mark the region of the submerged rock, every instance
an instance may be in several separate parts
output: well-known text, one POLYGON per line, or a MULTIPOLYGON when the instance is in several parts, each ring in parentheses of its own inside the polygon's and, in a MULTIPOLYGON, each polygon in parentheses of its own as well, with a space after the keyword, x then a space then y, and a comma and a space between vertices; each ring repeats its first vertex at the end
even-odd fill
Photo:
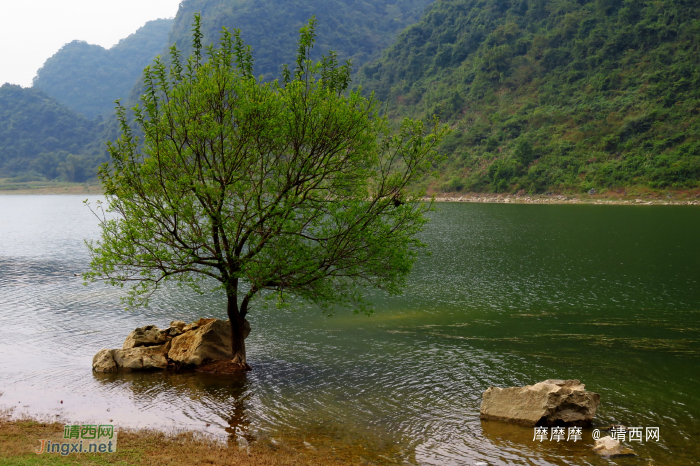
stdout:
MULTIPOLYGON (((223 321, 215 319, 201 319, 188 325, 181 321, 173 321, 167 329, 162 330, 153 325, 137 328, 128 335, 122 349, 102 349, 93 357, 93 371, 102 373, 164 369, 170 367, 197 367, 213 361, 225 361, 231 359, 231 333, 229 321, 223 321)), ((244 338, 250 333, 250 323, 244 320, 244 338)))
POLYGON ((619 440, 613 439, 610 435, 596 440, 593 449, 594 452, 600 456, 608 458, 610 457, 631 456, 636 456, 636 453, 630 449, 623 448, 619 440))
POLYGON ((166 330, 162 330, 153 325, 149 325, 133 330, 127 337, 122 348, 127 349, 141 347, 158 346, 164 344, 168 340, 166 330))
POLYGON ((600 401, 599 394, 585 390, 585 385, 576 380, 558 380, 550 379, 534 385, 506 388, 489 387, 483 394, 483 399, 481 407, 480 418, 486 420, 497 420, 529 426, 539 425, 544 426, 590 426, 600 401))

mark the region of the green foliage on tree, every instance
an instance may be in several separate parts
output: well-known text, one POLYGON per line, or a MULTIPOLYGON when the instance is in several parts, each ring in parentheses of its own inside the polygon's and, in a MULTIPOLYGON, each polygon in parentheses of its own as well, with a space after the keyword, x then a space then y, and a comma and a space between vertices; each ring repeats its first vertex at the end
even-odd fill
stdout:
POLYGON ((140 77, 143 68, 151 62, 154 57, 166 49, 169 33, 173 24, 173 19, 158 19, 147 23, 133 34, 119 41, 119 43, 108 49, 77 40, 64 45, 60 50, 46 61, 33 80, 33 86, 44 91, 55 98, 61 103, 91 119, 99 115, 114 115, 114 101, 128 96, 131 89, 140 77))
POLYGON ((19 176, 23 175, 49 179, 79 182, 96 177, 96 167, 106 160, 104 150, 100 146, 98 135, 103 129, 100 121, 91 121, 73 111, 38 89, 25 88, 15 85, 6 84, 0 87, 0 176, 19 176))
POLYGON ((292 296, 327 309, 343 304, 367 311, 359 286, 372 286, 394 294, 400 291, 422 245, 416 236, 426 222, 424 214, 432 205, 420 202, 423 193, 409 188, 432 170, 436 157, 435 148, 447 130, 436 125, 428 133, 421 122, 405 120, 397 133, 390 133, 378 101, 347 90, 351 78, 348 65, 340 65, 334 52, 316 61, 310 58, 315 39, 314 21, 301 29, 295 69, 283 68, 283 81, 266 81, 254 77, 251 49, 243 44, 239 29, 232 35, 224 28, 218 47, 202 48, 201 17, 195 15, 192 53, 184 63, 177 48, 172 49, 169 67, 160 58, 145 71, 146 93, 134 111, 142 142, 130 128, 124 107, 117 111, 123 135, 109 147, 112 162, 99 170, 107 198, 107 216, 101 219, 102 239, 88 244, 93 260, 86 281, 104 280, 115 286, 131 285, 127 304, 145 304, 153 292, 169 281, 203 291, 212 287, 225 293, 232 332, 233 363, 247 368, 244 335, 245 316, 253 309, 261 310, 266 298, 283 305, 292 296))
POLYGON ((443 190, 504 191, 588 190, 592 188, 697 188, 700 183, 700 2, 681 0, 438 0, 419 23, 406 29, 381 58, 359 71, 359 83, 388 102, 392 117, 406 116, 417 118, 438 114, 454 128, 441 147, 451 155, 442 167, 443 181, 436 187, 443 190))

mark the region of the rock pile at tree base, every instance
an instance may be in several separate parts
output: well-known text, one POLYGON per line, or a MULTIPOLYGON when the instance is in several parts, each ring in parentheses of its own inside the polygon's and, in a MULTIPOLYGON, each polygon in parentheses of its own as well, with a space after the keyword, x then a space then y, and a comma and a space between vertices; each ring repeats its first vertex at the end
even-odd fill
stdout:
MULTIPOLYGON (((229 322, 216 319, 201 319, 190 324, 174 320, 167 329, 160 329, 153 325, 137 328, 128 335, 121 349, 102 349, 93 357, 93 371, 101 373, 142 371, 147 370, 186 369, 205 367, 213 362, 221 362, 230 361, 232 357, 231 344, 231 331, 229 322)), ((244 370, 250 367, 233 366, 229 364, 224 372, 223 366, 217 371, 208 371, 214 373, 230 373, 236 368, 244 370)), ((245 320, 245 338, 250 332, 250 324, 245 320)))
POLYGON ((496 420, 530 426, 587 426, 591 424, 600 400, 599 394, 585 390, 585 385, 576 380, 558 380, 550 379, 534 385, 506 388, 489 387, 483 394, 483 399, 479 418, 486 420, 496 420))
POLYGON ((222 360, 218 361, 209 361, 195 368, 195 371, 203 373, 221 375, 231 375, 238 374, 242 371, 246 371, 251 369, 248 364, 244 367, 239 364, 234 363, 230 360, 222 360))

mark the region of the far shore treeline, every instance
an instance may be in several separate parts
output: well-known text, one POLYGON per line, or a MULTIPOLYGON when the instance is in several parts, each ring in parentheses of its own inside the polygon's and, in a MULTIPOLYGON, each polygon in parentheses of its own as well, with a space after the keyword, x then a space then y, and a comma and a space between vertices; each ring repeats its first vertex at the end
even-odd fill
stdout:
POLYGON ((391 119, 398 124, 404 116, 426 120, 436 115, 454 129, 440 146, 446 160, 438 167, 441 177, 428 187, 439 192, 543 193, 551 191, 582 192, 611 189, 700 190, 700 40, 700 1, 656 0, 380 0, 372 2, 262 0, 256 3, 233 0, 184 0, 175 19, 152 21, 108 51, 76 40, 48 60, 29 89, 7 84, 0 87, 0 177, 19 181, 48 180, 83 182, 96 178, 96 168, 108 158, 105 142, 119 135, 112 104, 119 97, 128 108, 136 104, 143 89, 141 69, 174 43, 188 49, 189 19, 200 10, 205 41, 216 38, 222 26, 241 29, 243 38, 254 47, 255 73, 270 81, 281 76, 278 66, 294 57, 295 32, 314 14, 318 19, 320 42, 314 50, 318 55, 333 50, 353 63, 353 84, 385 101, 391 119))

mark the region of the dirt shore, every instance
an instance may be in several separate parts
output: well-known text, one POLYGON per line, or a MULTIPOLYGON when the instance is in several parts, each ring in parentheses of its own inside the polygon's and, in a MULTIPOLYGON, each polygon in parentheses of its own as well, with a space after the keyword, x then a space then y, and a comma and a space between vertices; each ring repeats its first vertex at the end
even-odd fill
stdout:
POLYGON ((0 409, 0 465, 34 466, 55 465, 78 465, 82 466, 107 465, 168 466, 188 466, 202 464, 213 466, 319 466, 323 465, 334 466, 367 464, 360 458, 343 458, 333 452, 306 448, 301 450, 270 439, 261 439, 250 443, 244 439, 237 440, 234 436, 223 439, 209 437, 199 432, 185 431, 164 432, 150 429, 119 429, 116 453, 73 453, 63 456, 57 453, 35 454, 41 444, 40 439, 62 438, 64 424, 56 421, 26 418, 14 419, 0 409))
POLYGON ((434 194, 435 202, 454 202, 532 204, 583 204, 606 205, 637 205, 641 206, 656 205, 700 205, 700 194, 682 194, 674 196, 661 196, 645 195, 637 197, 627 196, 615 196, 606 194, 596 195, 563 195, 559 194, 543 195, 523 195, 501 194, 472 193, 458 195, 434 194))
POLYGON ((17 183, 6 182, 0 179, 0 195, 59 195, 63 194, 74 195, 79 195, 88 194, 93 195, 104 193, 101 185, 94 183, 90 184, 80 183, 29 182, 17 183))
MULTIPOLYGON (((436 202, 504 203, 523 204, 584 204, 607 205, 700 205, 700 192, 693 191, 677 192, 664 194, 651 192, 643 192, 627 194, 611 191, 595 194, 562 194, 552 193, 536 195, 516 194, 468 193, 432 193, 436 202)), ((100 184, 39 182, 10 183, 0 179, 0 195, 59 195, 63 194, 76 195, 95 195, 103 194, 103 190, 100 184)), ((430 200, 429 196, 424 200, 430 200)))

